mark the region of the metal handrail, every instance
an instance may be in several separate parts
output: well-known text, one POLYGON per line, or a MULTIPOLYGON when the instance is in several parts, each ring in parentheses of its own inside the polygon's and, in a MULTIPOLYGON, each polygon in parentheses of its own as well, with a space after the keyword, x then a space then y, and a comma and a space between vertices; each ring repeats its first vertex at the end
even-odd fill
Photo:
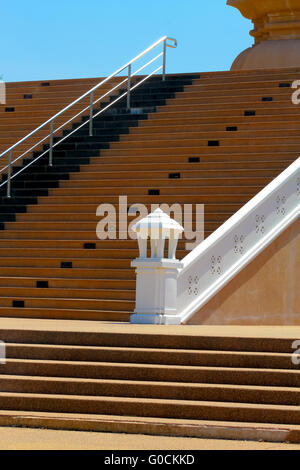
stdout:
POLYGON ((0 170, 0 174, 7 170, 7 179, 0 184, 0 188, 7 183, 7 197, 11 198, 11 180, 46 154, 49 153, 49 166, 53 166, 53 148, 76 132, 84 126, 89 124, 89 135, 93 137, 93 119, 98 116, 127 95, 127 109, 130 109, 131 101, 131 92, 155 74, 162 70, 162 79, 164 82, 166 75, 166 55, 167 47, 174 48, 178 47, 176 39, 171 38, 164 36, 119 69, 93 87, 31 132, 12 146, 0 154, 0 159, 8 154, 8 164, 0 170), (32 161, 22 168, 16 173, 12 175, 12 165, 47 140, 49 138, 49 149, 46 150, 32 161), (15 159, 12 159, 13 151, 21 144, 25 142, 39 131, 50 124, 50 132, 44 137, 15 159), (54 142, 54 134, 62 129, 89 109, 89 119, 55 143, 54 142), (55 129, 55 120, 61 116, 75 105, 88 96, 90 97, 90 104, 65 122, 55 129), (115 86, 94 101, 94 92, 99 88, 126 69, 127 69, 127 77, 115 86), (98 112, 94 114, 94 106, 109 95, 126 83, 127 81, 127 90, 98 112), (132 65, 163 42, 163 51, 157 55, 133 73, 132 70, 132 65), (132 78, 161 57, 163 57, 163 64, 150 73, 136 84, 132 86, 132 78), (171 45, 168 41, 172 41, 171 45))

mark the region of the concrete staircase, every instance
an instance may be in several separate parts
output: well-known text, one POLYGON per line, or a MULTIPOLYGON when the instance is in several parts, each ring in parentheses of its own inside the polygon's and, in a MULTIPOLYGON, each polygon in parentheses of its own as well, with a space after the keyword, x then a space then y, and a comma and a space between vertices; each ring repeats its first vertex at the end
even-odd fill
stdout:
MULTIPOLYGON (((56 80, 47 81, 13 82, 6 83, 6 104, 0 104, 0 153, 1 153, 38 127, 47 120, 98 83, 104 79, 100 78, 94 78, 90 79, 56 80)), ((46 128, 38 134, 27 141, 26 145, 22 144, 18 147, 18 153, 25 151, 49 133, 49 128, 46 128)), ((75 108, 78 112, 88 104, 88 99, 84 99, 80 105, 73 108, 65 114, 63 119, 59 118, 56 122, 56 126, 60 125, 75 114, 74 110, 75 108)), ((0 169, 4 167, 7 163, 7 155, 0 159, 0 169)), ((104 93, 108 91, 113 86, 109 84, 100 89, 104 93)), ((112 79, 115 84, 119 82, 119 79, 112 79)), ((15 159, 17 156, 17 150, 13 155, 15 159)))
POLYGON ((45 325, 32 321, 28 324, 4 326, 2 322, 1 339, 6 342, 7 363, 0 366, 0 425, 19 425, 48 428, 206 437, 274 440, 299 442, 300 434, 300 377, 299 366, 292 364, 292 336, 283 334, 281 329, 237 329, 233 327, 209 329, 201 327, 167 327, 111 326, 99 323, 94 327, 60 321, 45 325))
MULTIPOLYGON (((133 111, 127 112, 122 102, 94 122, 94 137, 89 137, 85 128, 58 146, 54 152, 54 167, 49 171, 47 158, 43 158, 13 180, 13 197, 9 200, 1 192, 0 271, 0 317, 13 317, 75 319, 127 322, 134 308, 135 286, 135 274, 129 263, 138 255, 136 240, 98 240, 96 236, 96 207, 102 203, 118 204, 120 195, 128 195, 128 205, 139 203, 150 204, 175 203, 205 204, 205 236, 210 234, 285 168, 299 155, 300 141, 300 108, 291 103, 291 82, 300 77, 297 71, 278 70, 265 72, 227 72, 169 76, 163 84, 159 78, 153 78, 134 93, 132 103, 133 111)), ((33 125, 33 119, 22 109, 18 115, 6 122, 13 134, 13 123, 33 125)), ((178 257, 182 258, 186 254, 184 240, 179 243, 178 257)), ((24 165, 40 153, 36 151, 33 156, 24 160, 24 165)), ((57 98, 57 106, 63 103, 57 98)), ((42 105, 36 102, 37 110, 42 105)))

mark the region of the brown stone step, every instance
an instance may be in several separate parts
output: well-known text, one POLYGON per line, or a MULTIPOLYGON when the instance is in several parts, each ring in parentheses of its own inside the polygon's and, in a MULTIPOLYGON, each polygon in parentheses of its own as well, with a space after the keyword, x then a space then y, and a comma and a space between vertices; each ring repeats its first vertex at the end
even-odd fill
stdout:
MULTIPOLYGON (((275 171, 273 176, 266 171, 263 174, 258 172, 257 176, 245 174, 241 176, 227 175, 220 174, 207 176, 199 176, 193 172, 189 175, 180 174, 180 177, 170 178, 169 174, 159 175, 154 172, 148 175, 144 173, 135 175, 135 188, 148 188, 155 184, 160 188, 166 187, 173 188, 185 187, 187 193, 193 187, 226 186, 243 186, 266 185, 279 173, 275 171)), ((99 194, 102 194, 102 191, 108 191, 114 187, 116 192, 120 188, 126 190, 132 186, 130 178, 128 174, 121 178, 122 174, 110 174, 111 178, 104 179, 100 174, 98 180, 95 174, 93 179, 87 180, 75 179, 60 182, 60 189, 77 189, 90 189, 95 188, 99 190, 99 194)))
POLYGON ((39 277, 38 278, 30 277, 7 277, 0 277, 0 287, 18 287, 35 288, 38 282, 48 283, 48 289, 62 289, 66 288, 73 289, 113 289, 117 290, 122 289, 135 291, 135 279, 128 280, 126 279, 91 279, 87 278, 81 279, 67 279, 39 277))
POLYGON ((199 162, 192 165, 200 163, 211 164, 222 164, 224 163, 228 165, 238 163, 250 162, 254 164, 260 161, 265 161, 272 160, 273 162, 282 161, 286 161, 286 167, 299 156, 296 151, 283 151, 283 149, 277 149, 277 151, 272 153, 258 151, 250 153, 245 153, 243 148, 239 153, 234 153, 231 147, 231 153, 224 153, 222 149, 211 147, 207 153, 199 152, 194 148, 190 148, 188 153, 182 152, 174 155, 172 150, 158 154, 152 153, 148 155, 146 159, 136 152, 126 152, 126 156, 124 153, 116 152, 112 155, 112 151, 105 153, 101 152, 101 157, 91 157, 91 162, 89 166, 81 166, 81 172, 92 170, 99 167, 102 164, 141 164, 146 162, 149 164, 160 163, 169 164, 170 168, 181 163, 189 163, 190 158, 198 158, 199 162), (98 165, 95 167, 92 165, 98 165))
POLYGON ((266 387, 254 386, 206 384, 183 383, 177 384, 173 382, 127 381, 114 380, 61 378, 57 377, 49 378, 29 376, 25 377, 15 375, 9 376, 1 375, 0 388, 1 392, 9 392, 26 393, 75 395, 106 396, 116 396, 141 398, 146 397, 150 398, 194 400, 201 401, 207 400, 219 402, 253 403, 268 404, 277 404, 295 406, 299 403, 299 390, 296 388, 274 387, 270 388, 266 387))
MULTIPOLYGON (((39 221, 46 222, 44 221, 71 222, 77 221, 83 223, 92 221, 98 224, 99 216, 96 216, 96 211, 93 213, 76 213, 78 212, 70 213, 63 212, 61 213, 43 213, 40 207, 40 212, 33 213, 17 214, 16 217, 17 222, 39 221)), ((205 221, 218 221, 222 222, 231 215, 235 212, 209 212, 206 209, 205 214, 205 221)), ((129 217, 128 221, 131 222, 135 217, 135 213, 127 216, 129 217)), ((193 214, 192 217, 194 219, 196 215, 192 208, 189 213, 193 214)), ((187 214, 189 212, 186 209, 185 213, 187 214)), ((3 251, 3 256, 5 254, 3 251)), ((0 247, 1 250, 1 244, 0 247)))
POLYGON ((45 268, 37 267, 30 267, 18 266, 20 267, 12 266, 13 267, 2 266, 0 272, 1 276, 19 277, 44 278, 48 279, 52 278, 71 279, 116 279, 135 280, 136 276, 135 275, 134 269, 124 269, 102 268, 94 269, 96 268, 85 268, 67 269, 44 267, 45 268))
POLYGON ((75 430, 101 432, 136 434, 163 436, 170 435, 180 437, 186 437, 233 440, 248 440, 264 442, 290 442, 299 443, 300 436, 299 426, 295 425, 260 423, 258 428, 257 423, 226 422, 222 421, 193 420, 171 419, 164 418, 130 417, 106 415, 60 413, 6 410, 0 412, 0 426, 16 426, 32 428, 55 429, 75 430))
MULTIPOLYGON (((205 193, 202 195, 197 194, 193 195, 181 195, 169 193, 162 190, 162 194, 158 196, 140 194, 136 195, 128 195, 127 203, 131 205, 139 203, 150 204, 178 203, 179 204, 190 203, 194 204, 221 203, 236 203, 241 204, 248 201, 253 193, 250 189, 245 195, 245 191, 241 194, 238 190, 234 193, 230 194, 214 194, 209 194, 205 193)), ((80 204, 98 204, 104 203, 119 204, 119 196, 115 195, 100 195, 96 196, 79 196, 75 199, 79 210, 80 204)), ((66 196, 59 195, 55 196, 39 197, 39 204, 44 205, 62 204, 63 205, 74 204, 74 197, 65 195, 66 196)), ((260 188, 256 187, 252 189, 256 192, 260 188)), ((0 238, 6 238, 1 236, 1 231, 0 230, 0 238)))
POLYGON ((126 300, 131 301, 135 301, 135 290, 124 290, 120 284, 119 289, 96 289, 88 288, 84 289, 76 288, 78 289, 62 288, 48 288, 26 287, 0 287, 0 299, 4 297, 10 297, 16 300, 20 298, 26 299, 26 305, 29 297, 38 299, 43 298, 47 301, 54 298, 66 300, 67 299, 78 299, 83 302, 84 298, 90 301, 93 299, 101 301, 104 300, 122 301, 126 300))
POLYGON ((275 160, 255 161, 251 161, 199 162, 175 162, 173 163, 155 162, 155 169, 152 163, 107 163, 91 164, 87 166, 82 166, 80 172, 70 174, 70 180, 89 179, 93 179, 94 174, 97 178, 99 174, 104 178, 114 177, 116 174, 116 170, 118 170, 118 174, 132 176, 132 172, 138 176, 146 172, 151 172, 155 175, 159 174, 163 175, 178 172, 182 173, 183 176, 192 174, 199 175, 208 176, 217 171, 219 175, 241 176, 245 174, 250 176, 257 172, 259 174, 270 171, 273 174, 278 171, 278 172, 287 167, 289 163, 286 161, 275 160))
POLYGON ((45 257, 41 258, 37 257, 33 258, 25 257, 12 257, 14 256, 0 259, 0 266, 5 268, 10 267, 19 267, 23 266, 29 268, 39 268, 47 267, 52 268, 71 269, 84 268, 91 269, 108 268, 117 269, 130 268, 130 259, 126 259, 104 258, 72 258, 72 268, 67 268, 61 267, 61 263, 66 262, 70 262, 70 258, 47 258, 45 257))
MULTIPOLYGON (((136 200, 135 203, 142 202, 140 198, 147 196, 149 190, 160 190, 160 197, 165 196, 172 197, 172 194, 177 194, 177 203, 185 198, 193 195, 198 202, 201 197, 208 197, 213 194, 217 197, 222 194, 227 195, 233 195, 237 194, 241 195, 254 194, 264 187, 266 183, 270 182, 272 178, 262 179, 262 183, 259 178, 256 184, 246 181, 242 184, 238 184, 234 185, 234 180, 230 180, 229 186, 218 186, 216 183, 211 185, 207 184, 204 186, 189 186, 185 180, 185 186, 178 185, 176 186, 162 186, 156 181, 152 181, 152 185, 147 187, 143 186, 142 187, 136 186, 136 187, 121 185, 119 190, 114 187, 107 187, 63 188, 57 188, 49 190, 49 198, 55 198, 60 197, 62 203, 69 201, 66 199, 76 194, 79 198, 98 197, 99 204, 104 201, 104 198, 116 199, 118 192, 120 196, 125 195, 131 198, 135 196, 136 200)), ((155 203, 157 199, 152 196, 153 200, 151 202, 155 203)), ((11 227, 10 222, 8 222, 6 227, 11 227)), ((78 227, 78 230, 83 229, 83 227, 78 227)), ((30 189, 27 193, 30 194, 30 189)), ((164 202, 170 200, 166 199, 164 202)))
POLYGON ((105 414, 108 408, 111 414, 130 416, 162 417, 166 418, 187 419, 221 420, 245 422, 254 421, 265 423, 300 424, 300 412, 297 406, 246 404, 195 401, 147 399, 130 398, 90 397, 38 394, 29 394, 0 392, 0 401, 1 409, 10 410, 20 410, 49 412, 90 413, 105 414))
MULTIPOLYGON (((144 158, 156 155, 163 157, 161 160, 167 155, 174 157, 179 156, 188 158, 194 156, 199 156, 201 160, 204 156, 210 156, 211 159, 215 159, 215 154, 219 157, 221 162, 223 155, 231 156, 237 155, 240 160, 241 154, 246 155, 251 158, 254 154, 256 158, 258 154, 266 155, 269 152, 273 152, 275 158, 281 159, 285 149, 286 153, 298 153, 300 144, 294 144, 290 139, 288 143, 276 144, 271 143, 267 145, 263 142, 259 144, 249 144, 242 147, 239 145, 233 145, 227 146, 223 145, 219 146, 210 146, 206 145, 198 146, 196 142, 192 143, 188 140, 188 147, 186 141, 181 141, 179 145, 171 147, 170 144, 158 142, 156 148, 154 145, 143 148, 143 142, 139 143, 140 147, 132 148, 124 146, 124 148, 117 148, 101 150, 101 156, 106 157, 108 156, 113 157, 113 161, 117 161, 114 157, 124 157, 128 160, 129 157, 135 157, 144 154, 144 158)), ((91 157, 91 161, 94 162, 100 157, 91 157)))
POLYGON ((281 132, 283 135, 285 132, 296 131, 300 130, 300 124, 296 116, 294 119, 291 115, 290 118, 284 120, 284 122, 273 119, 273 116, 269 121, 253 120, 248 120, 236 117, 231 120, 227 119, 220 122, 214 122, 211 120, 207 122, 195 119, 196 123, 191 122, 190 118, 181 124, 176 124, 176 120, 161 120, 159 126, 156 122, 150 121, 142 121, 138 127, 130 128, 130 135, 152 132, 162 133, 167 132, 173 133, 174 132, 192 132, 207 133, 226 132, 227 137, 229 135, 227 129, 228 128, 236 127, 238 131, 230 131, 233 132, 238 132, 239 135, 243 133, 251 134, 254 132, 266 132, 267 134, 275 132, 281 132))
POLYGON ((99 362, 59 361, 23 359, 12 359, 8 358, 5 365, 0 365, 0 374, 29 375, 55 377, 83 377, 120 380, 142 380, 179 382, 243 385, 292 387, 299 386, 299 370, 294 370, 268 369, 221 367, 189 366, 134 363, 134 364, 129 363, 125 364, 119 363, 99 362))
POLYGON ((261 101, 263 97, 271 97, 276 101, 291 101, 291 94, 294 90, 290 88, 279 88, 278 85, 270 88, 266 87, 262 87, 254 89, 240 89, 236 88, 227 90, 226 96, 222 87, 221 87, 212 91, 206 91, 205 86, 193 85, 186 85, 184 92, 178 92, 176 95, 176 99, 181 97, 194 98, 201 98, 205 102, 228 102, 230 99, 230 102, 250 100, 257 101, 261 101))
MULTIPOLYGON (((166 108, 171 110, 180 109, 180 108, 190 110, 197 109, 202 110, 206 109, 210 111, 215 110, 220 110, 223 112, 224 108, 232 110, 248 109, 248 107, 255 107, 255 109, 272 109, 276 108, 276 110, 285 109, 289 107, 296 107, 292 102, 292 93, 288 99, 279 100, 274 97, 272 101, 263 101, 257 98, 240 96, 240 100, 233 100, 229 97, 221 102, 217 101, 205 100, 201 97, 188 97, 183 93, 174 98, 168 99, 166 101, 166 108)), ((160 105, 159 110, 163 109, 160 105)))
POLYGON ((137 136, 134 140, 125 141, 126 137, 122 141, 111 143, 110 147, 113 151, 115 150, 143 148, 143 150, 150 148, 180 147, 181 148, 197 147, 199 149, 205 147, 206 151, 210 141, 217 141, 220 147, 220 148, 240 147, 246 147, 248 146, 260 148, 263 146, 268 146, 272 148, 276 145, 283 145, 288 147, 290 145, 300 145, 300 137, 294 138, 292 143, 290 138, 285 136, 271 137, 240 138, 239 136, 224 138, 219 140, 200 137, 189 139, 187 135, 185 138, 176 138, 177 134, 171 137, 169 136, 165 139, 154 139, 148 136, 147 140, 141 140, 141 142, 137 136))
POLYGON ((255 141, 260 138, 264 137, 267 139, 275 137, 278 138, 279 133, 286 138, 299 138, 300 131, 300 127, 295 129, 262 129, 260 130, 256 128, 252 129, 247 128, 247 131, 238 129, 238 131, 230 132, 226 131, 225 125, 221 131, 210 131, 199 129, 192 129, 192 127, 188 127, 188 129, 174 130, 171 126, 169 129, 168 127, 157 129, 150 127, 136 128, 129 134, 119 136, 121 142, 138 141, 146 141, 153 137, 156 140, 168 140, 172 139, 177 140, 181 139, 186 140, 202 139, 209 140, 221 140, 221 142, 226 142, 230 135, 232 139, 239 141, 242 139, 250 139, 255 141))
MULTIPOLYGON (((52 215, 59 214, 59 218, 64 214, 71 214, 80 218, 82 218, 82 215, 91 213, 96 214, 96 211, 99 204, 98 203, 90 204, 80 204, 78 205, 70 203, 66 204, 52 204, 32 205, 27 207, 27 212, 29 219, 31 214, 54 214, 52 215)), ((206 205, 206 209, 205 209, 207 213, 215 213, 230 214, 237 211, 242 205, 242 202, 238 203, 228 203, 221 201, 219 203, 207 202, 206 205)), ((150 200, 150 202, 145 204, 145 205, 149 213, 152 209, 151 205, 153 201, 150 200)), ((18 217, 22 217, 21 214, 17 216, 19 221, 23 219, 18 217)), ((129 203, 129 208, 132 204, 134 207, 134 203, 129 203)), ((115 202, 118 204, 118 201, 115 202)))
MULTIPOLYGON (((67 298, 35 297, 27 298, 23 297, 19 297, 13 300, 24 300, 24 308, 39 308, 62 309, 85 310, 94 310, 117 311, 122 311, 133 312, 134 308, 135 302, 131 300, 113 299, 91 299, 67 298)), ((10 297, 0 297, 0 307, 13 307, 12 303, 13 299, 10 297)))
POLYGON ((75 320, 105 321, 112 322, 129 322, 131 312, 106 310, 94 310, 86 309, 82 310, 73 308, 69 309, 65 308, 26 308, 4 307, 0 307, 0 318, 23 318, 34 319, 75 320))
MULTIPOLYGON (((179 119, 183 124, 187 122, 188 119, 194 118, 198 119, 203 117, 205 122, 226 122, 227 118, 230 121, 243 118, 245 111, 249 111, 243 107, 236 109, 232 109, 224 108, 221 113, 220 110, 198 109, 193 109, 192 106, 189 110, 184 106, 173 107, 169 105, 168 107, 157 109, 157 114, 153 113, 148 115, 148 119, 156 122, 156 120, 168 120, 179 119)), ((252 120, 259 122, 259 118, 261 118, 260 122, 273 120, 282 121, 287 116, 291 119, 295 120, 295 118, 299 113, 299 107, 292 104, 288 105, 284 108, 278 108, 274 106, 272 108, 268 107, 264 106, 252 105, 250 110, 256 111, 256 116, 250 116, 252 120)))
MULTIPOLYGON (((224 351, 220 350, 214 351, 181 349, 129 347, 87 346, 31 344, 6 343, 6 357, 13 359, 23 359, 68 361, 91 362, 102 362, 132 364, 145 364, 218 367, 270 369, 297 369, 297 365, 293 364, 292 359, 292 353, 275 353, 236 351, 224 351)), ((298 391, 298 396, 297 405, 300 401, 300 391, 298 391)))

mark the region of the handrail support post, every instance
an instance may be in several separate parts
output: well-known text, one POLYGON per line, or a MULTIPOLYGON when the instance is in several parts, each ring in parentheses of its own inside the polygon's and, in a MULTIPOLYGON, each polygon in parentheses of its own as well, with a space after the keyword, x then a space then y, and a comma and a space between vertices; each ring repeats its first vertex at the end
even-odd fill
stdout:
POLYGON ((127 109, 130 110, 131 106, 131 72, 132 70, 131 63, 128 67, 128 77, 127 94, 127 109))
POLYGON ((49 159, 49 166, 52 167, 53 165, 53 143, 54 125, 54 120, 52 120, 50 126, 50 142, 49 159))
POLYGON ((166 77, 166 61, 167 45, 167 39, 165 39, 165 41, 163 43, 163 67, 162 80, 165 81, 166 77))
POLYGON ((11 164, 12 160, 12 151, 9 152, 8 162, 8 166, 7 181, 7 198, 11 198, 11 178, 12 168, 11 164))
POLYGON ((89 136, 92 137, 93 135, 93 108, 94 96, 94 92, 92 91, 90 95, 90 109, 89 126, 89 136))

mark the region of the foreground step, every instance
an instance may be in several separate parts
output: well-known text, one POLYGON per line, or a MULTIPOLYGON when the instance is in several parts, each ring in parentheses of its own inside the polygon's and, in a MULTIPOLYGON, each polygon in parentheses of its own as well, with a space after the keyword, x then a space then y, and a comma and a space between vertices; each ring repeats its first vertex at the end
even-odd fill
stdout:
POLYGON ((268 404, 277 404, 295 406, 299 405, 299 388, 271 387, 256 386, 205 384, 162 382, 109 380, 101 379, 84 379, 51 377, 47 378, 43 377, 10 375, 0 375, 0 392, 9 392, 27 393, 50 394, 75 395, 85 396, 86 395, 95 396, 126 397, 149 398, 203 401, 208 400, 219 402, 253 403, 268 404))
POLYGON ((266 369, 220 367, 182 366, 170 365, 128 364, 101 362, 55 361, 45 360, 20 359, 7 359, 6 365, 0 365, 0 373, 4 374, 31 375, 86 378, 103 379, 132 380, 141 380, 162 381, 221 384, 251 385, 291 387, 299 387, 300 381, 300 374, 298 370, 266 369))
POLYGON ((7 343, 30 344, 39 344, 91 346, 123 347, 164 349, 189 350, 222 351, 278 353, 289 354, 295 351, 291 348, 293 341, 298 339, 297 333, 285 337, 277 331, 273 336, 261 334, 257 337, 244 335, 246 328, 242 328, 241 334, 237 335, 234 326, 231 333, 231 328, 225 328, 227 332, 224 336, 217 327, 216 335, 201 334, 201 328, 198 334, 193 333, 193 327, 177 327, 171 331, 163 327, 155 326, 155 335, 152 328, 144 330, 140 331, 132 325, 128 328, 116 327, 112 325, 107 328, 102 324, 92 324, 87 327, 84 323, 72 324, 71 331, 64 322, 53 325, 50 329, 48 324, 33 322, 34 329, 26 323, 20 328, 13 322, 12 328, 1 328, 1 339, 7 343), (77 324, 80 329, 77 331, 77 324))
POLYGON ((159 348, 155 349, 147 348, 112 347, 69 346, 30 344, 6 343, 6 354, 7 358, 18 359, 16 358, 76 361, 109 362, 124 363, 132 363, 170 365, 177 365, 213 367, 227 367, 287 369, 297 369, 297 365, 294 365, 292 361, 292 353, 270 353, 219 351, 165 349, 159 348))
POLYGON ((299 406, 246 404, 211 402, 160 399, 112 397, 88 397, 40 394, 23 394, 4 392, 0 392, 0 403, 1 409, 12 410, 52 412, 105 414, 108 408, 111 414, 132 417, 139 416, 139 417, 187 419, 218 420, 245 422, 252 420, 263 423, 300 424, 300 411, 299 406))
POLYGON ((50 429, 79 430, 84 431, 104 432, 168 436, 222 439, 252 440, 256 441, 300 443, 300 427, 296 425, 265 424, 232 422, 228 424, 223 421, 187 420, 176 419, 137 417, 132 418, 120 416, 102 415, 91 414, 87 415, 82 414, 39 412, 13 411, 0 411, 0 426, 15 426, 50 429))

